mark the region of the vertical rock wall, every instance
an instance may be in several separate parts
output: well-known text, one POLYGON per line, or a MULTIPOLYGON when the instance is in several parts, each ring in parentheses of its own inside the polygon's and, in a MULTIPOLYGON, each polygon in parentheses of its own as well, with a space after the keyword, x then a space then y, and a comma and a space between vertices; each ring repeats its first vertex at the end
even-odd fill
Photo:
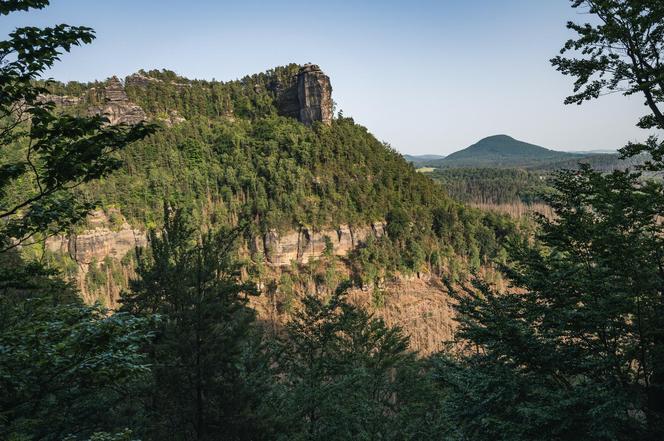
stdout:
POLYGON ((296 118, 306 125, 310 125, 317 121, 327 125, 331 124, 333 113, 332 89, 329 77, 323 73, 319 66, 311 64, 306 64, 300 68, 299 72, 288 81, 274 85, 273 89, 276 94, 276 104, 281 115, 296 118))
POLYGON ((327 125, 331 124, 333 108, 331 94, 332 90, 329 77, 323 73, 317 65, 308 64, 302 67, 298 75, 298 82, 297 86, 299 105, 299 120, 305 124, 310 125, 315 121, 319 121, 327 125))
POLYGON ((104 103, 99 106, 93 106, 89 108, 89 113, 95 115, 101 115, 107 118, 110 125, 121 124, 126 124, 133 125, 146 120, 147 116, 141 107, 131 102, 128 97, 122 84, 118 78, 114 76, 108 80, 108 82, 102 93, 104 103))

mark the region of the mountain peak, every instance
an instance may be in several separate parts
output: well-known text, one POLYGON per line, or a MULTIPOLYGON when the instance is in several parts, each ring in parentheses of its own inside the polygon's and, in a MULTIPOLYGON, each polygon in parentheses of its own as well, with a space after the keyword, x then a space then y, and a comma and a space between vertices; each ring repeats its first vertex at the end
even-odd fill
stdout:
POLYGON ((484 138, 477 142, 479 143, 485 141, 497 140, 516 141, 516 139, 506 134, 499 134, 495 135, 492 135, 484 138))
POLYGON ((562 159, 567 157, 571 154, 556 151, 518 140, 506 134, 499 134, 484 138, 464 149, 447 156, 443 161, 444 166, 467 167, 529 166, 537 163, 554 159, 562 159))

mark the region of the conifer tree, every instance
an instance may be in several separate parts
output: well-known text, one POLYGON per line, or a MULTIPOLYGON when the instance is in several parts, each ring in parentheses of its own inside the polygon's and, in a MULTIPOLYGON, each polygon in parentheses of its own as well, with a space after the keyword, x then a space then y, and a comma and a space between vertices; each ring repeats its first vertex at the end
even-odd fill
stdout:
POLYGON ((139 255, 138 276, 122 299, 122 310, 141 316, 157 315, 161 319, 155 329, 155 342, 146 348, 152 365, 153 378, 146 402, 148 427, 145 434, 149 439, 173 439, 222 440, 253 439, 253 432, 258 426, 252 418, 251 374, 244 369, 245 354, 250 353, 252 344, 250 325, 254 320, 254 311, 247 307, 248 295, 254 294, 254 287, 239 281, 239 268, 235 262, 235 244, 242 230, 212 232, 198 234, 183 211, 165 207, 164 228, 159 233, 151 230, 149 238, 150 250, 139 255))

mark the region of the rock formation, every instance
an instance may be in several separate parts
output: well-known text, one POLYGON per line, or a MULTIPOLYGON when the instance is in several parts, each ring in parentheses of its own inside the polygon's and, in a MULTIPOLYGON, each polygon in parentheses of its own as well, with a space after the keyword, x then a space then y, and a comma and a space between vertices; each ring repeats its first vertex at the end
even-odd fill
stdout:
MULTIPOLYGON (((410 347, 421 354, 426 355, 442 349, 443 342, 451 340, 455 326, 452 304, 445 287, 438 280, 424 276, 420 277, 406 277, 387 279, 380 289, 383 293, 382 302, 378 307, 371 289, 357 288, 349 290, 349 298, 354 304, 361 305, 385 320, 388 325, 399 325, 411 336, 410 347)), ((128 225, 117 210, 109 209, 107 214, 100 210, 92 213, 88 219, 88 230, 75 235, 48 238, 46 247, 52 252, 69 254, 77 263, 79 267, 77 281, 84 300, 89 303, 102 300, 110 309, 118 306, 119 294, 124 286, 113 285, 111 280, 102 292, 90 292, 86 286, 86 276, 92 264, 100 265, 109 258, 118 263, 137 247, 143 247, 148 243, 145 233, 128 225)), ((335 229, 316 231, 306 228, 281 234, 273 230, 255 240, 253 246, 253 252, 262 252, 266 250, 267 262, 278 275, 280 271, 287 271, 292 261, 304 264, 323 255, 327 243, 331 243, 333 255, 344 256, 372 235, 379 236, 384 234, 384 222, 375 222, 370 225, 354 228, 344 224, 335 229)), ((274 298, 267 294, 251 299, 250 303, 261 319, 283 323, 289 319, 287 315, 274 316, 274 298)), ((134 277, 133 268, 124 267, 127 279, 134 277)))
POLYGON ((95 115, 101 115, 107 118, 110 125, 123 124, 133 125, 146 120, 147 116, 141 107, 135 104, 130 101, 120 80, 114 75, 108 82, 102 93, 103 104, 96 106, 90 107, 89 113, 95 115))
POLYGON ((170 110, 166 116, 158 116, 156 119, 164 123, 167 127, 171 127, 187 120, 184 117, 180 116, 177 110, 170 110))
POLYGON ((278 83, 271 87, 276 92, 277 104, 280 114, 295 118, 305 124, 310 125, 317 121, 327 125, 332 123, 333 104, 331 95, 332 89, 329 77, 323 73, 319 66, 311 64, 306 64, 300 68, 298 73, 284 84, 278 83))
POLYGON ((363 242, 371 235, 379 237, 384 233, 384 225, 380 222, 376 222, 369 226, 353 228, 347 225, 342 225, 335 229, 316 231, 303 227, 296 231, 280 234, 275 230, 271 230, 261 238, 255 241, 253 251, 263 253, 266 257, 268 263, 275 266, 287 266, 293 261, 303 264, 322 256, 328 242, 332 245, 332 254, 339 256, 343 256, 363 242))
POLYGON ((305 124, 309 125, 316 121, 320 121, 328 125, 332 122, 332 101, 331 94, 332 90, 329 77, 323 73, 317 65, 307 64, 300 69, 297 86, 298 90, 299 109, 299 120, 305 124))
POLYGON ((76 105, 80 103, 81 99, 78 97, 63 95, 64 96, 49 94, 39 95, 39 102, 51 102, 57 107, 71 107, 76 105))
POLYGON ((98 210, 91 213, 88 218, 89 229, 79 234, 73 234, 69 236, 58 236, 50 238, 46 241, 47 249, 52 252, 66 253, 80 265, 88 265, 94 261, 100 262, 108 257, 119 260, 123 258, 127 253, 134 250, 137 246, 142 247, 147 244, 147 238, 145 233, 131 227, 123 218, 117 228, 111 228, 109 219, 103 211, 98 210))

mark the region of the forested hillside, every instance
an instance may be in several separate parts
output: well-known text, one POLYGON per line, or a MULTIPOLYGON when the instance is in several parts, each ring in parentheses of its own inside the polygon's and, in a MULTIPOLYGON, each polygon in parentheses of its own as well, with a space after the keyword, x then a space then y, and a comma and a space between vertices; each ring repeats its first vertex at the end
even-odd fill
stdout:
MULTIPOLYGON (((134 106, 140 106, 145 119, 159 124, 153 135, 126 148, 118 155, 123 165, 114 174, 81 187, 80 192, 88 200, 100 200, 100 207, 107 212, 109 230, 120 228, 123 216, 139 232, 162 225, 164 203, 190 211, 196 223, 210 227, 245 225, 243 235, 251 265, 278 260, 271 257, 276 238, 298 231, 294 264, 301 263, 302 241, 313 243, 315 232, 337 230, 341 241, 341 227, 349 224, 356 252, 348 253, 348 267, 359 286, 379 284, 387 277, 399 274, 429 273, 456 278, 489 263, 501 247, 501 241, 513 227, 505 219, 463 206, 418 172, 396 152, 349 118, 340 117, 306 124, 299 120, 289 89, 305 67, 290 65, 229 82, 188 80, 168 71, 142 71, 127 78, 122 85, 116 78, 104 83, 49 84, 50 92, 62 111, 84 113, 107 106, 120 106, 111 115, 120 122, 129 108, 132 118, 138 113, 134 106), (383 225, 367 241, 363 229, 374 224, 383 225)), ((128 282, 133 264, 130 252, 125 257, 101 255, 88 262, 82 286, 90 298, 113 298, 128 282)), ((56 267, 72 269, 72 263, 53 254, 51 260, 56 267)), ((78 231, 84 235, 86 227, 81 225, 78 231)))

